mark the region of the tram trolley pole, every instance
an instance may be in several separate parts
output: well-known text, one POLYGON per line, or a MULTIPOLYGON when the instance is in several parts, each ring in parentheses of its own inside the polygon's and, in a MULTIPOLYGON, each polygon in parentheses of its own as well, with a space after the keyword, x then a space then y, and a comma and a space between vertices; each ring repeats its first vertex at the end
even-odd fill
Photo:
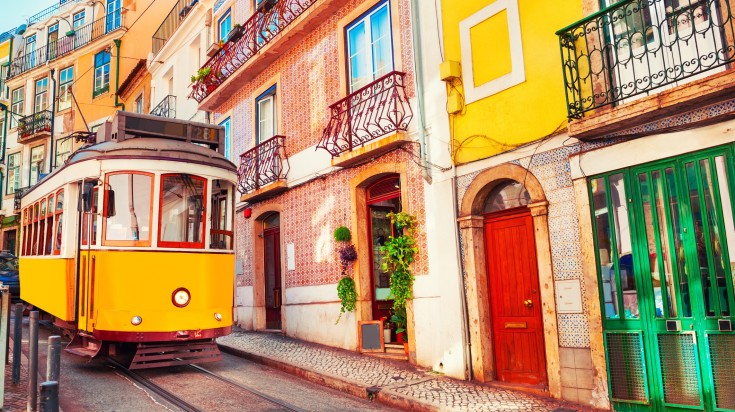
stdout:
MULTIPOLYGON (((10 299, 11 299, 8 286, 0 286, 0 342, 5 343, 0 345, 0 359, 4 359, 7 355, 8 347, 8 335, 9 323, 10 299)), ((4 400, 5 372, 6 362, 0 362, 0 411, 4 406, 4 400)))
POLYGON ((36 310, 30 312, 29 333, 29 364, 28 379, 29 383, 28 388, 27 410, 33 412, 37 411, 38 371, 38 322, 39 312, 36 310))
POLYGON ((12 383, 16 385, 20 384, 21 374, 22 325, 23 319, 23 303, 16 303, 14 307, 15 312, 14 317, 15 319, 14 324, 13 353, 12 376, 12 383))

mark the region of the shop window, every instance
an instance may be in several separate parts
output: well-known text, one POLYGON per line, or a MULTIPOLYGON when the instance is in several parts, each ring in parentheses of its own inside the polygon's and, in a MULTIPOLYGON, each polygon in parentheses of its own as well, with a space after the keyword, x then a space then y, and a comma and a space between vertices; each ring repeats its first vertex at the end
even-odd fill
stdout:
POLYGON ((150 246, 150 230, 152 206, 153 177, 149 174, 126 172, 117 172, 112 174, 108 174, 105 179, 105 189, 103 199, 104 215, 109 216, 103 219, 103 245, 118 246, 150 246))
POLYGON ((351 93, 393 70, 394 64, 393 58, 390 5, 388 1, 378 4, 346 28, 347 57, 349 78, 349 92, 351 93))
POLYGON ((159 217, 159 247, 204 248, 204 231, 206 212, 206 205, 205 201, 207 181, 203 178, 186 174, 171 174, 161 176, 160 212, 159 217))

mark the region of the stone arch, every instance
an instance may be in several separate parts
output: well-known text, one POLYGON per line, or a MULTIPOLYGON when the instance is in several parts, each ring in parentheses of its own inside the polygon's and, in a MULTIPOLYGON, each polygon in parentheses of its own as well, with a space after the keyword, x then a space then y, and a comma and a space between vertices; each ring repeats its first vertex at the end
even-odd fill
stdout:
POLYGON ((485 251, 483 206, 488 194, 500 184, 512 180, 523 184, 531 197, 528 207, 533 218, 544 330, 546 363, 549 389, 552 396, 561 398, 557 317, 555 305, 554 283, 551 258, 547 211, 548 203, 542 186, 537 178, 527 169, 516 164, 506 163, 483 171, 474 178, 461 200, 459 221, 463 245, 463 258, 466 274, 466 289, 470 330, 472 369, 474 379, 484 382, 493 380, 495 366, 493 356, 491 319, 485 251))

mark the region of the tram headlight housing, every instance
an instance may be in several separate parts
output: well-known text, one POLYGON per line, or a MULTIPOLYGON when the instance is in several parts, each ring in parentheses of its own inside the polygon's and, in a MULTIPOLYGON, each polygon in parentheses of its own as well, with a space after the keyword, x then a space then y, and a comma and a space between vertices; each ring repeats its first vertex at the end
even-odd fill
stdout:
POLYGON ((175 290, 172 295, 172 300, 173 304, 177 307, 184 307, 188 305, 190 301, 190 295, 189 291, 185 288, 182 287, 175 290))
POLYGON ((139 316, 133 316, 131 319, 131 323, 135 326, 140 325, 142 322, 142 318, 139 316))
POLYGON ((215 314, 214 312, 214 317, 217 321, 221 321, 222 319, 222 315, 220 313, 216 312, 215 314))

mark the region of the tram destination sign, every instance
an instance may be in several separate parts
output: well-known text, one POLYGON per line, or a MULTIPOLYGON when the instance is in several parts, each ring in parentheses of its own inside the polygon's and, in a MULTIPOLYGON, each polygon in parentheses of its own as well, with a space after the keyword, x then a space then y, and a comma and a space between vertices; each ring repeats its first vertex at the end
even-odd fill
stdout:
POLYGON ((170 139, 205 145, 221 153, 224 141, 224 127, 210 124, 187 121, 156 116, 122 111, 118 111, 112 122, 112 131, 110 139, 120 141, 137 137, 149 137, 170 139))

